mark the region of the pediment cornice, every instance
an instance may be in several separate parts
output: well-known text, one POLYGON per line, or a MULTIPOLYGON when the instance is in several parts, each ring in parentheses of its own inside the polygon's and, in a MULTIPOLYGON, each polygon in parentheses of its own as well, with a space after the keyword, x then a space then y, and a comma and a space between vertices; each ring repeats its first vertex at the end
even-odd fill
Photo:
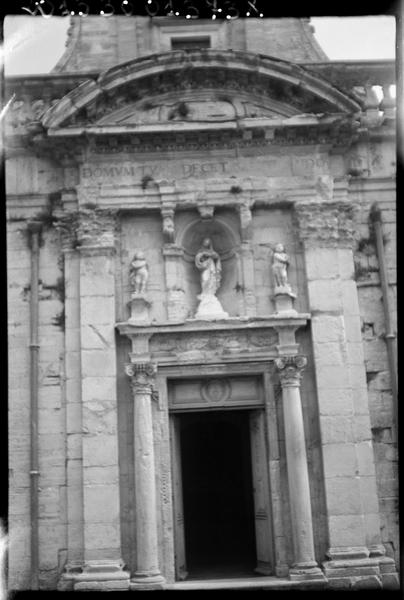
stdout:
POLYGON ((181 51, 144 57, 113 68, 103 73, 95 80, 86 81, 64 96, 47 111, 42 119, 42 125, 49 130, 70 127, 99 125, 107 129, 118 124, 133 128, 149 123, 235 121, 245 118, 260 118, 273 119, 307 113, 354 113, 360 110, 358 102, 323 79, 309 72, 304 67, 274 58, 232 51, 197 50, 185 53, 181 51))

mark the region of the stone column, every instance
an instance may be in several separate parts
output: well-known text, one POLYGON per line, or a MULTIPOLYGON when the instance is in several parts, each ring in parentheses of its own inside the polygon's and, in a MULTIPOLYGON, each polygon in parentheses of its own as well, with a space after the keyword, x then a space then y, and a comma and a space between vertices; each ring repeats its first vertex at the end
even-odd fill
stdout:
POLYGON ((81 341, 80 336, 79 261, 79 253, 70 248, 64 248, 65 307, 65 366, 66 420, 66 471, 67 487, 66 491, 67 499, 67 562, 64 573, 59 584, 59 589, 69 589, 69 584, 73 580, 68 576, 83 565, 84 542, 83 533, 83 479, 82 456, 82 413, 81 390, 81 370, 79 358, 81 341))
POLYGON ((332 586, 357 588, 369 586, 380 587, 383 580, 391 582, 389 571, 394 570, 394 561, 384 556, 385 550, 381 543, 380 524, 365 365, 362 341, 360 313, 356 285, 354 280, 353 243, 353 206, 342 198, 338 201, 297 203, 295 207, 298 220, 300 237, 304 245, 304 250, 309 306, 312 313, 311 328, 316 377, 323 461, 329 545, 324 571, 332 586))
POLYGON ((294 563, 289 572, 290 579, 294 580, 317 579, 325 579, 315 560, 310 493, 303 419, 300 391, 300 381, 307 359, 302 356, 281 356, 275 360, 281 382, 285 432, 286 453, 293 540, 294 554, 294 563))
POLYGON ((126 366, 126 373, 131 377, 134 405, 134 448, 135 482, 136 545, 137 567, 130 584, 131 589, 145 589, 160 588, 164 580, 159 569, 156 500, 155 467, 152 410, 152 401, 154 376, 156 372, 156 365, 149 363, 133 363, 126 366))
POLYGON ((84 546, 84 561, 82 572, 75 576, 74 590, 127 590, 129 586, 129 573, 123 570, 121 553, 117 412, 116 378, 115 315, 114 235, 115 215, 107 211, 80 209, 77 221, 77 240, 80 257, 80 332, 81 344, 80 351, 82 418, 82 468, 84 520, 83 524, 84 546))

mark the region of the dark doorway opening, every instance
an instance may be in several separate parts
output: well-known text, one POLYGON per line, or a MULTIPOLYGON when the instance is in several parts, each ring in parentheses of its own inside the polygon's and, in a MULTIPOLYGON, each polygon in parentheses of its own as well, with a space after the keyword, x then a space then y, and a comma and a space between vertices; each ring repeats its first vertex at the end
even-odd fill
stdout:
POLYGON ((249 411, 217 411, 186 414, 180 416, 182 477, 185 530, 185 548, 189 578, 235 576, 253 576, 256 563, 256 553, 249 422, 249 411))

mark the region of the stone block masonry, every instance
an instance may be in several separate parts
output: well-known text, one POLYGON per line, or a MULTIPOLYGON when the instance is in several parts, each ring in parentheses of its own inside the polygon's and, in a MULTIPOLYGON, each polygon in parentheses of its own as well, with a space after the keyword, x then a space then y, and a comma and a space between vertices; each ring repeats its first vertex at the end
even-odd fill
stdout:
MULTIPOLYGON (((353 275, 353 255, 349 245, 349 221, 345 223, 347 237, 332 245, 320 231, 311 230, 307 218, 310 213, 309 207, 297 206, 301 234, 305 245, 305 256, 309 305, 313 311, 312 334, 315 363, 321 437, 323 448, 323 458, 329 539, 330 546, 327 553, 331 561, 324 563, 325 574, 331 581, 335 578, 335 584, 353 585, 350 577, 362 577, 366 575, 362 568, 366 568, 365 561, 355 573, 354 560, 360 555, 362 560, 367 559, 372 548, 381 546, 380 523, 378 515, 375 461, 370 440, 358 441, 354 438, 354 424, 360 416, 359 427, 363 427, 363 417, 369 424, 369 414, 359 309, 356 287, 351 279, 353 275), (330 392, 340 399, 334 403, 330 402, 330 392)), ((329 208, 323 205, 323 227, 333 228, 329 208)), ((380 575, 379 566, 369 566, 375 576, 380 575)))
MULTIPOLYGON (((398 495, 397 486, 394 482, 398 466, 398 454, 393 427, 393 405, 388 367, 386 344, 384 336, 386 332, 382 292, 380 285, 376 249, 369 224, 369 213, 372 203, 376 201, 381 210, 385 252, 390 284, 390 302, 392 307, 396 307, 395 289, 396 285, 396 242, 395 211, 396 205, 394 183, 383 183, 383 191, 374 191, 370 180, 365 189, 357 193, 357 202, 360 206, 357 225, 361 235, 355 250, 355 262, 365 267, 359 274, 356 282, 358 291, 358 300, 361 319, 361 332, 366 370, 370 423, 376 472, 377 491, 379 502, 382 541, 388 555, 398 563, 400 554, 398 531, 398 514, 396 510, 398 495), (365 271, 368 264, 373 264, 373 271, 365 271), (367 243, 360 245, 361 239, 367 243)), ((383 143, 374 145, 373 151, 380 156, 385 157, 383 143)), ((393 327, 396 328, 396 315, 392 314, 393 327)))
MULTIPOLYGON (((59 568, 58 561, 58 551, 66 545, 65 530, 66 515, 64 498, 65 490, 65 421, 63 391, 63 331, 58 317, 63 310, 63 299, 58 293, 58 280, 62 275, 55 246, 55 234, 50 230, 45 230, 42 235, 39 276, 42 282, 39 292, 39 379, 38 402, 39 470, 39 534, 40 548, 39 557, 40 587, 56 589, 59 568)), ((9 551, 9 589, 28 589, 30 585, 30 536, 29 507, 30 499, 29 476, 30 449, 29 426, 29 353, 30 251, 20 223, 10 224, 9 234, 11 243, 7 252, 9 289, 8 300, 8 316, 11 334, 8 340, 9 366, 9 421, 12 434, 9 444, 10 490, 9 501, 12 508, 9 515, 10 546, 9 551), (18 231, 13 230, 18 225, 18 231)))

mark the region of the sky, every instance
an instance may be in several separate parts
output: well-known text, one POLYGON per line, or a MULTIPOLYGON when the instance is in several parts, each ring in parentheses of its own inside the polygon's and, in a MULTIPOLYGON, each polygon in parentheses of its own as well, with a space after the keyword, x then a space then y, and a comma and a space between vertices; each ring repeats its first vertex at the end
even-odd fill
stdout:
MULTIPOLYGON (((68 17, 19 16, 9 14, 4 21, 4 46, 1 53, 5 64, 5 75, 39 74, 50 72, 64 52, 68 25, 68 17)), ((315 29, 315 36, 330 60, 352 60, 395 59, 395 18, 387 16, 378 16, 374 17, 312 17, 311 22, 315 29)))

